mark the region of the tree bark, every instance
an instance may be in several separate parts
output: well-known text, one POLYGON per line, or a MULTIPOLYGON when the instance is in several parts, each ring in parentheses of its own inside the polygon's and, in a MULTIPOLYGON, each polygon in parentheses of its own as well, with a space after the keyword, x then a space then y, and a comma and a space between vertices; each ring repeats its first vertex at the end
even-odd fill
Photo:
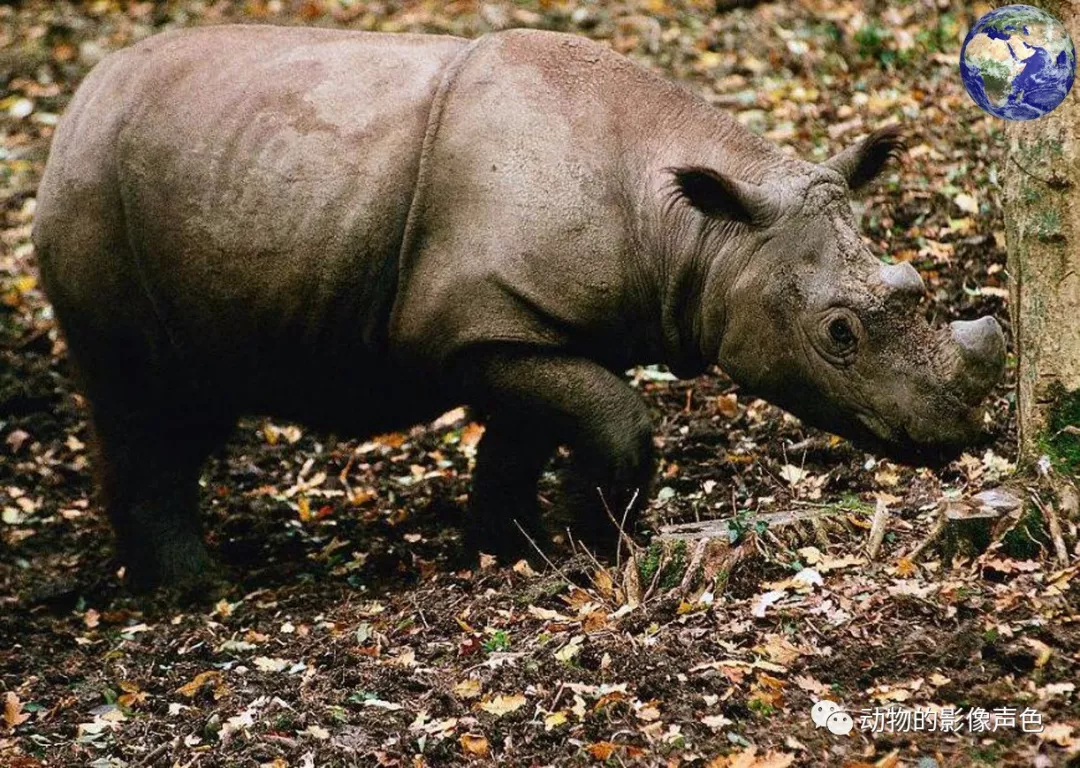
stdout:
MULTIPOLYGON (((1060 479, 1073 481, 1080 470, 1080 95, 1075 88, 1055 111, 1037 120, 1009 122, 1005 130, 1008 141, 1005 206, 1009 271, 1012 279, 1010 309, 1017 362, 1017 403, 1021 462, 1029 468, 1039 467, 1045 475, 1048 462, 1060 479)), ((1080 6, 1068 0, 1037 0, 1033 2, 1064 22, 1074 42, 1080 41, 1080 6)))

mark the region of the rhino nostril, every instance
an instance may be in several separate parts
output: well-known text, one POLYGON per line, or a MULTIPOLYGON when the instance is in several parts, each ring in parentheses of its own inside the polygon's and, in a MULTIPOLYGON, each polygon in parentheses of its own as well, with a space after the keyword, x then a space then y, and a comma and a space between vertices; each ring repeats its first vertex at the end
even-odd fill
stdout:
POLYGON ((975 404, 988 394, 1001 378, 1004 372, 1005 356, 1005 340, 1001 327, 993 317, 987 316, 974 321, 957 321, 950 324, 951 336, 960 351, 960 363, 955 382, 959 388, 961 397, 970 404, 975 404))

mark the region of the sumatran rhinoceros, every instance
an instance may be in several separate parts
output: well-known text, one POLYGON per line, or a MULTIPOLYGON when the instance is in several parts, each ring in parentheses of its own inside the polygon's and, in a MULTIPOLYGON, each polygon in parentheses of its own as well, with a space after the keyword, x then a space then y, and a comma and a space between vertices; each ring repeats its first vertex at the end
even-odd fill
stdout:
POLYGON ((85 79, 57 132, 40 190, 34 236, 42 275, 94 419, 102 493, 133 586, 192 586, 211 572, 196 513, 199 467, 245 413, 271 414, 357 437, 402 428, 466 403, 486 420, 470 497, 480 548, 509 556, 539 524, 535 484, 546 460, 560 444, 571 448, 568 496, 583 501, 575 517, 591 541, 615 537, 598 497, 617 513, 651 482, 653 443, 647 408, 621 374, 633 364, 664 363, 680 377, 695 377, 717 364, 744 388, 820 427, 893 455, 918 460, 952 452, 980 435, 982 401, 1003 374, 1004 335, 991 317, 934 330, 917 307, 924 285, 910 264, 884 265, 862 243, 846 197, 873 179, 900 145, 895 130, 882 129, 821 165, 793 159, 696 97, 585 38, 535 31, 506 31, 477 39, 259 26, 223 26, 159 35, 107 58, 85 79))

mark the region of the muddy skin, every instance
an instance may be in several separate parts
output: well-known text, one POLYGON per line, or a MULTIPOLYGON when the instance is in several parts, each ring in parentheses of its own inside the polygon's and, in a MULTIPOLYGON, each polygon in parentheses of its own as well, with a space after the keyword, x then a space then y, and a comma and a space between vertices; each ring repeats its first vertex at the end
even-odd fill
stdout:
POLYGON ((44 285, 68 343, 94 423, 100 489, 132 587, 199 590, 215 573, 199 531, 197 481, 205 457, 222 445, 241 414, 267 414, 358 437, 406 427, 464 403, 486 420, 470 503, 477 546, 511 559, 529 548, 517 525, 540 537, 535 484, 547 457, 561 444, 573 451, 567 497, 577 500, 578 534, 594 547, 616 540, 599 494, 617 511, 647 496, 653 468, 652 431, 645 407, 621 373, 634 364, 661 363, 690 378, 718 364, 737 382, 813 424, 912 461, 942 457, 980 437, 981 402, 1001 376, 1005 346, 993 318, 932 329, 917 309, 923 283, 910 265, 883 265, 862 245, 846 196, 874 179, 901 145, 896 129, 881 130, 821 166, 793 159, 695 97, 585 38, 534 31, 507 31, 475 40, 293 28, 222 26, 162 34, 107 58, 84 80, 57 132, 39 194, 34 236, 44 285))

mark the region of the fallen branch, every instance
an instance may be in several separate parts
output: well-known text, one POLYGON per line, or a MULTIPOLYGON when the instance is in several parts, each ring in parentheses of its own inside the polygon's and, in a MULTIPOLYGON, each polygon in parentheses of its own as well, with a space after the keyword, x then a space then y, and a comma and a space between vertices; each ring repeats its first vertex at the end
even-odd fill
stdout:
POLYGON ((879 501, 876 506, 866 547, 867 557, 871 560, 875 559, 879 551, 885 535, 889 518, 889 512, 886 504, 879 501))
POLYGON ((914 563, 920 555, 940 538, 946 529, 947 523, 943 509, 941 509, 929 534, 913 549, 906 555, 906 559, 914 563))
POLYGON ((1047 528, 1051 538, 1057 560, 1061 567, 1067 567, 1069 563, 1068 552, 1064 540, 1061 524, 1052 501, 1043 502, 1038 493, 1032 490, 1031 497, 1033 502, 1043 516, 1047 524, 1047 528))

